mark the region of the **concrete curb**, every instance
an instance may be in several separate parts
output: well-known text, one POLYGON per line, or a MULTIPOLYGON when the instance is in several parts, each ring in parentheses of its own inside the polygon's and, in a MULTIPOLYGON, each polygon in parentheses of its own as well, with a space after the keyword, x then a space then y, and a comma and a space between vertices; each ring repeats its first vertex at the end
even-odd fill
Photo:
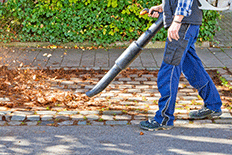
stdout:
MULTIPOLYGON (((6 111, 5 115, 3 111, 0 115, 0 126, 6 126, 4 125, 13 126, 23 125, 32 126, 60 126, 83 125, 138 125, 140 121, 146 120, 149 118, 154 117, 154 115, 148 114, 142 114, 138 115, 130 114, 125 114, 121 111, 108 111, 106 116, 103 111, 64 111, 60 112, 56 111, 41 111, 33 112, 29 114, 28 111, 18 111, 14 112, 6 111)), ((190 119, 187 114, 183 115, 179 115, 178 113, 175 113, 176 116, 175 125, 190 124, 204 124, 208 123, 227 124, 232 124, 232 115, 226 110, 220 117, 212 119, 194 120, 190 119)))

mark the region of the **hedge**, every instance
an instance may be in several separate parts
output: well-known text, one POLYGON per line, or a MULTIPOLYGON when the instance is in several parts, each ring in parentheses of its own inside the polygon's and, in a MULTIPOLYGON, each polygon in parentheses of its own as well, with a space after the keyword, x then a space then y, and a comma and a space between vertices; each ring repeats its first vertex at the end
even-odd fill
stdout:
MULTIPOLYGON (((74 42, 79 43, 86 41, 92 42, 100 44, 112 43, 116 41, 130 41, 136 39, 154 23, 156 19, 146 16, 140 16, 139 13, 143 8, 153 6, 161 3, 161 0, 152 1, 148 0, 68 0, 8 0, 8 2, 1 4, 0 2, 0 42, 9 42, 13 41, 28 42, 47 42, 59 44, 60 43, 74 42)), ((216 18, 219 17, 219 13, 215 11, 204 11, 204 17, 202 26, 200 32, 199 40, 202 41, 210 40, 214 35, 217 28, 216 24, 217 24, 216 18)), ((154 40, 164 41, 168 35, 166 31, 163 27, 160 32, 152 39, 154 40)))

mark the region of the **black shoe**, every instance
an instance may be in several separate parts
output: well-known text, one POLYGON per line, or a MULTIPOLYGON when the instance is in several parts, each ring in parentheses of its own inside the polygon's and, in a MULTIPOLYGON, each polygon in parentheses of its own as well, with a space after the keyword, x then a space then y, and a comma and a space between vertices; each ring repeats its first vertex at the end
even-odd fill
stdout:
POLYGON ((148 121, 141 121, 140 124, 140 128, 145 130, 152 131, 163 130, 167 130, 173 128, 173 126, 162 125, 157 122, 153 119, 149 119, 148 121))
POLYGON ((203 108, 197 111, 191 111, 189 114, 190 118, 193 119, 198 119, 211 118, 220 116, 222 113, 221 111, 217 112, 214 111, 207 108, 208 107, 203 107, 203 108))

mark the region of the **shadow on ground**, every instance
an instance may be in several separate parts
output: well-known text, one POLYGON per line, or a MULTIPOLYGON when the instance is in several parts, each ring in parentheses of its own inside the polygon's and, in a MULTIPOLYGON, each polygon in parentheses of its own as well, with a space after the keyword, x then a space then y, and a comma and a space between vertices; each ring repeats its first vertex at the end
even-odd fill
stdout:
POLYGON ((0 128, 0 154, 76 154, 106 154, 104 155, 117 154, 161 154, 217 154, 221 155, 228 154, 232 154, 231 150, 232 142, 232 125, 221 124, 213 124, 191 125, 184 126, 178 126, 171 130, 151 132, 140 130, 138 126, 80 126, 58 127, 42 127, 44 126, 28 127, 21 126, 15 127, 9 127, 5 126, 0 128), (142 131, 144 134, 140 135, 142 131))

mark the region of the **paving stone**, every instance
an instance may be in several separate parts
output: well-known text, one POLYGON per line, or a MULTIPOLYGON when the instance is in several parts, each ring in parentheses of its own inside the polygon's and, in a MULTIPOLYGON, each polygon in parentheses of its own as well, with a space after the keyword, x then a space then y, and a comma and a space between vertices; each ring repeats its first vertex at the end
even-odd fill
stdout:
POLYGON ((63 81, 62 80, 61 85, 73 85, 75 83, 72 81, 63 81))
POLYGON ((85 89, 76 89, 74 93, 84 93, 88 90, 85 89))
POLYGON ((111 90, 108 92, 113 93, 118 93, 122 91, 120 90, 111 90))
POLYGON ((139 93, 137 94, 144 97, 148 97, 152 95, 151 94, 145 93, 139 93))
POLYGON ((36 121, 29 121, 31 122, 26 122, 27 126, 35 126, 39 123, 36 121))
POLYGON ((183 99, 188 100, 194 100, 198 99, 198 97, 192 96, 182 96, 183 99))
POLYGON ((87 122, 85 121, 80 121, 79 120, 78 125, 87 125, 87 122))
POLYGON ((142 101, 144 99, 141 97, 132 97, 128 98, 128 101, 142 101))
POLYGON ((16 111, 12 113, 17 115, 18 114, 29 115, 33 115, 34 113, 34 111, 16 111))
POLYGON ((204 101, 202 100, 195 100, 196 103, 200 103, 204 104, 204 101))
POLYGON ((118 104, 125 105, 135 105, 135 102, 131 102, 123 101, 118 104))
POLYGON ((231 112, 227 109, 221 109, 222 111, 222 113, 229 113, 231 112))
POLYGON ((189 120, 177 120, 173 123, 176 125, 180 125, 189 124, 189 120))
POLYGON ((142 77, 150 78, 155 76, 151 74, 150 74, 143 74, 142 77))
POLYGON ((131 74, 128 76, 133 77, 138 77, 138 74, 131 74))
POLYGON ((38 125, 44 126, 51 125, 52 125, 56 122, 52 121, 41 121, 38 125))
POLYGON ((118 87, 119 89, 130 88, 130 89, 134 86, 130 85, 118 85, 118 87))
POLYGON ((90 89, 94 88, 95 85, 87 85, 86 84, 85 89, 90 89))
POLYGON ((202 105, 189 105, 187 106, 191 109, 189 110, 197 110, 202 108, 202 105))
POLYGON ((110 100, 114 100, 115 101, 116 100, 117 101, 125 99, 121 97, 113 97, 111 98, 110 99, 110 100))
POLYGON ((136 88, 139 89, 148 89, 149 87, 149 85, 136 85, 136 88))
POLYGON ((157 81, 157 78, 150 78, 151 81, 157 81))
POLYGON ((59 125, 64 126, 68 126, 73 125, 73 121, 65 121, 57 123, 59 125))
POLYGON ((82 115, 73 115, 69 117, 73 120, 78 120, 79 121, 80 120, 84 120, 84 116, 82 115))
POLYGON ((129 81, 125 83, 133 85, 139 85, 141 83, 137 81, 129 81))
POLYGON ((201 124, 212 123, 212 120, 193 120, 193 123, 196 124, 201 124))
POLYGON ((117 120, 131 120, 132 117, 129 115, 116 115, 115 118, 117 120))
POLYGON ((0 102, 9 102, 10 100, 10 99, 6 97, 7 98, 1 98, 0 96, 0 102))
POLYGON ((185 119, 183 120, 189 119, 189 118, 188 114, 180 114, 174 113, 174 115, 177 120, 180 120, 185 119))
POLYGON ((142 91, 139 89, 128 89, 127 92, 130 93, 137 92, 135 93, 140 93, 142 91))
POLYGON ((96 97, 95 99, 94 97, 94 101, 104 101, 108 99, 101 97, 96 97))
POLYGON ((159 97, 146 97, 146 100, 150 101, 154 101, 159 100, 159 97))
POLYGON ((146 67, 146 70, 152 71, 157 70, 159 70, 159 68, 153 67, 146 67))
POLYGON ((113 93, 103 93, 102 92, 101 97, 112 97, 116 95, 113 93))
POLYGON ((36 114, 41 115, 55 115, 56 113, 56 111, 36 111, 36 114))
POLYGON ((103 111, 103 115, 119 115, 123 114, 123 112, 119 110, 106 110, 108 111, 103 111))
POLYGON ((147 113, 150 114, 156 114, 157 110, 148 110, 147 113))
POLYGON ((27 120, 32 121, 39 121, 40 120, 40 116, 38 115, 28 115, 27 118, 27 120))
POLYGON ((80 89, 82 87, 78 85, 68 85, 68 88, 71 89, 80 89))
POLYGON ((57 113, 59 114, 57 115, 73 115, 79 113, 76 111, 62 111, 57 113))
POLYGON ((232 124, 232 119, 218 119, 214 120, 215 123, 222 124, 232 124))
POLYGON ((20 121, 11 121, 7 123, 9 124, 7 125, 17 126, 22 124, 22 122, 20 121))
POLYGON ((180 114, 185 114, 189 112, 186 110, 181 110, 177 109, 176 108, 175 113, 180 114))
POLYGON ((117 80, 122 81, 131 81, 131 78, 120 78, 117 80))
POLYGON ((115 88, 115 85, 113 84, 109 84, 108 87, 113 88, 115 88))
POLYGON ((195 92, 191 89, 181 89, 178 91, 183 92, 190 93, 191 92, 195 92))
POLYGON ((104 125, 104 122, 91 121, 91 123, 90 121, 91 125, 104 125))
POLYGON ((221 117, 220 115, 219 118, 224 119, 232 119, 232 115, 229 113, 222 113, 221 117))
POLYGON ((6 122, 4 121, 0 121, 0 126, 4 126, 6 122))
POLYGON ((128 123, 128 121, 106 121, 106 123, 105 121, 106 125, 127 125, 128 123))
POLYGON ((156 84, 155 86, 152 86, 150 87, 157 90, 156 92, 158 92, 158 87, 156 84))
POLYGON ((123 84, 123 81, 112 81, 111 84, 117 84, 115 85, 123 84))
POLYGON ((12 121, 24 121, 26 117, 26 115, 20 114, 22 115, 18 114, 18 115, 13 114, 11 120, 12 121))
POLYGON ((97 115, 88 115, 85 117, 89 120, 98 120, 99 118, 99 116, 97 115))
POLYGON ((115 116, 107 115, 103 115, 100 117, 104 120, 115 120, 113 119, 114 117, 115 116))
POLYGON ((8 109, 5 107, 0 106, 0 113, 2 111, 6 111, 8 109))
POLYGON ((193 102, 189 101, 184 101, 180 100, 182 101, 178 101, 178 104, 191 104, 193 102))
POLYGON ((199 94, 196 92, 192 93, 189 93, 190 96, 197 96, 199 94))
POLYGON ((135 81, 147 81, 147 78, 135 78, 135 81))
POLYGON ((80 111, 79 113, 83 115, 90 115, 95 114, 99 114, 99 111, 95 110, 97 111, 80 111))
POLYGON ((151 105, 153 106, 149 106, 149 108, 157 111, 158 109, 158 105, 151 105))
POLYGON ((146 106, 134 106, 134 109, 141 110, 143 110, 147 108, 146 106))
POLYGON ((134 117, 135 120, 145 120, 146 118, 146 116, 136 115, 134 117))
POLYGON ((118 96, 125 97, 129 97, 134 96, 132 94, 128 93, 119 93, 118 96))
POLYGON ((144 92, 147 93, 157 93, 159 91, 156 89, 145 89, 144 92))
POLYGON ((53 115, 42 115, 41 118, 42 121, 48 121, 53 119, 53 115))
POLYGON ((157 85, 157 82, 155 81, 144 81, 143 84, 148 85, 157 85))
POLYGON ((62 120, 66 120, 70 119, 69 115, 57 115, 56 114, 55 119, 62 120))

